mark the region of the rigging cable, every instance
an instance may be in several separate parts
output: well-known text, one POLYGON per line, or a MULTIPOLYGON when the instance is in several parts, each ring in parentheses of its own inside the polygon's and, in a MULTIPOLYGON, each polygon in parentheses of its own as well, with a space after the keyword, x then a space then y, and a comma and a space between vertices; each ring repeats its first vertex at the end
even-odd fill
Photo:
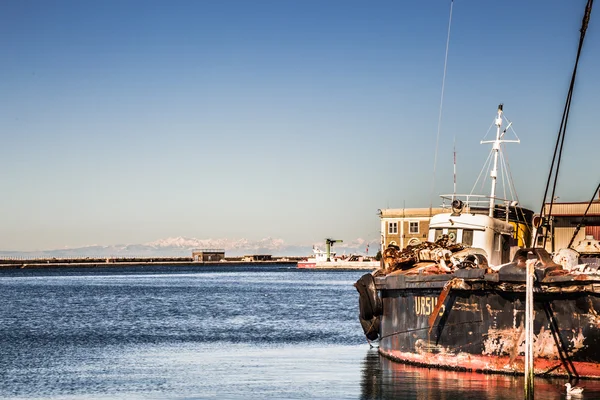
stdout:
MULTIPOLYGON (((541 208, 539 215, 543 218, 546 215, 551 216, 560 165, 568 120, 576 76, 578 64, 592 8, 593 0, 588 0, 582 21, 582 26, 580 30, 580 38, 574 68, 560 126, 556 142, 550 170, 547 181, 541 208), (545 215, 545 205, 551 180, 554 175, 554 178, 548 211, 545 215), (556 170, 553 169, 556 162, 556 170)), ((543 246, 545 249, 548 236, 546 232, 544 236, 543 246)), ((534 241, 534 247, 537 243, 537 237, 540 235, 537 229, 534 241)))
POLYGON ((451 28, 452 16, 453 4, 453 0, 451 0, 450 9, 447 37, 445 55, 443 75, 442 84, 440 104, 439 111, 437 132, 436 141, 434 161, 434 169, 433 174, 432 187, 430 197, 430 217, 432 212, 432 206, 433 198, 435 187, 436 169, 438 150, 439 140, 441 128, 441 124, 443 104, 447 64, 449 44, 451 28))
POLYGON ((578 225, 577 226, 571 239, 567 247, 567 248, 571 248, 572 245, 574 240, 578 233, 581 227, 586 221, 585 219, 590 208, 600 189, 600 183, 599 183, 595 190, 595 191, 582 218, 578 225))
MULTIPOLYGON (((509 176, 509 187, 511 195, 511 198, 513 198, 517 201, 517 205, 520 204, 520 200, 514 184, 514 180, 508 159, 509 158, 505 156, 506 152, 506 146, 504 148, 502 156, 504 159, 509 176)), ((519 223, 523 223, 528 229, 532 229, 532 224, 530 220, 526 216, 524 211, 522 207, 515 206, 515 212, 516 218, 519 223), (519 218, 522 217, 522 220, 519 218)), ((517 135, 513 128, 513 132, 517 135)))
MULTIPOLYGON (((472 195, 483 173, 487 166, 487 170, 486 173, 489 174, 489 170, 491 165, 491 158, 493 154, 493 151, 490 151, 486 160, 483 165, 477 178, 469 195, 472 195)), ((487 176, 483 178, 480 191, 481 189, 482 191, 487 176)))
POLYGON ((503 193, 503 199, 507 200, 506 191, 505 176, 507 175, 506 170, 506 168, 504 164, 504 157, 502 153, 504 147, 502 143, 500 146, 501 147, 500 156, 500 173, 502 185, 503 193))
MULTIPOLYGON (((513 186, 510 180, 513 177, 510 173, 508 165, 507 158, 504 154, 506 147, 502 145, 503 151, 501 154, 501 164, 503 168, 503 174, 505 175, 507 184, 504 188, 504 199, 511 199, 516 200, 516 193, 513 192, 513 186), (506 195, 506 190, 508 187, 509 196, 506 195)), ((504 184, 504 178, 503 181, 504 184)))

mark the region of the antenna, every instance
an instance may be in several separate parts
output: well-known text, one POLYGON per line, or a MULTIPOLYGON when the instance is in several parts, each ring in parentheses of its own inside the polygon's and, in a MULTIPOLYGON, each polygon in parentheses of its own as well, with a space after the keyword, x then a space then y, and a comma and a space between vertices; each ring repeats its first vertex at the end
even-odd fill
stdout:
POLYGON ((456 195, 456 188, 457 184, 456 177, 456 145, 455 147, 456 141, 456 137, 454 137, 453 154, 453 178, 454 184, 453 199, 453 201, 456 195))
POLYGON ((441 91, 439 112, 438 119, 436 141, 434 160, 433 176, 430 197, 430 217, 432 216, 433 196, 435 189, 436 173, 437 159, 441 126, 442 115, 444 95, 447 66, 449 45, 452 19, 453 0, 451 0, 446 45, 445 53, 443 74, 441 91))
POLYGON ((494 208, 495 208, 497 176, 498 157, 500 150, 501 144, 511 142, 520 143, 520 140, 508 140, 502 139, 506 130, 512 125, 512 123, 508 125, 506 129, 501 133, 501 129, 503 121, 502 117, 503 113, 503 104, 501 103, 498 107, 497 116, 495 120, 495 124, 497 128, 496 136, 495 140, 489 141, 481 141, 480 144, 493 143, 493 147, 492 150, 494 158, 493 167, 490 173, 491 180, 492 180, 490 200, 489 203, 489 217, 493 217, 494 208))

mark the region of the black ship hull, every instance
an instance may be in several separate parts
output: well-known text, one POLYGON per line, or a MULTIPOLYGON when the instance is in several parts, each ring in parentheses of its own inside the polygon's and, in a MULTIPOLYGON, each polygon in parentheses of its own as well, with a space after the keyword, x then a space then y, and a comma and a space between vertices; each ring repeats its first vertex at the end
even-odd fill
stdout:
MULTIPOLYGON (((478 279, 458 278, 453 275, 409 276, 398 274, 375 278, 375 284, 382 303, 379 331, 379 350, 382 355, 392 360, 426 366, 494 373, 522 374, 524 369, 525 333, 525 282, 501 281, 497 273, 487 274, 480 273, 478 279)), ((571 376, 600 379, 600 282, 593 277, 581 275, 548 277, 536 287, 534 310, 534 332, 533 345, 535 373, 539 375, 560 376, 571 376)))

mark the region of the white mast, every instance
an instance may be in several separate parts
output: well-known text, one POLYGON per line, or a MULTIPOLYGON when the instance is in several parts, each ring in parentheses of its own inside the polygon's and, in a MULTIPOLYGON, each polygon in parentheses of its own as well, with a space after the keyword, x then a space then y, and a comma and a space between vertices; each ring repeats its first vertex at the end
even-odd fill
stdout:
POLYGON ((503 104, 498 105, 498 112, 495 124, 497 127, 496 139, 492 141, 480 141, 481 144, 489 143, 493 143, 492 151, 494 152, 494 163, 493 168, 490 174, 491 180, 492 180, 491 191, 489 206, 489 216, 493 218, 493 214, 495 205, 495 199, 497 179, 497 171, 498 157, 500 150, 501 144, 507 142, 513 142, 520 143, 520 140, 503 140, 502 138, 513 122, 509 123, 507 127, 501 132, 503 108, 503 104))

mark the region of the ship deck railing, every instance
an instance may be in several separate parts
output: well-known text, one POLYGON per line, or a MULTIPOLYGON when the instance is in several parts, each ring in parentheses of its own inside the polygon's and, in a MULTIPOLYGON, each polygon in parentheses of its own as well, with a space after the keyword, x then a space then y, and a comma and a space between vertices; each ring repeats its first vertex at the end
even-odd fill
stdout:
MULTIPOLYGON (((443 203, 439 206, 443 209, 451 210, 454 200, 460 200, 463 204, 463 211, 479 213, 487 212, 489 208, 491 196, 470 194, 445 194, 440 196, 443 203)), ((517 202, 510 200, 497 197, 494 197, 494 201, 495 207, 516 207, 517 202)))

